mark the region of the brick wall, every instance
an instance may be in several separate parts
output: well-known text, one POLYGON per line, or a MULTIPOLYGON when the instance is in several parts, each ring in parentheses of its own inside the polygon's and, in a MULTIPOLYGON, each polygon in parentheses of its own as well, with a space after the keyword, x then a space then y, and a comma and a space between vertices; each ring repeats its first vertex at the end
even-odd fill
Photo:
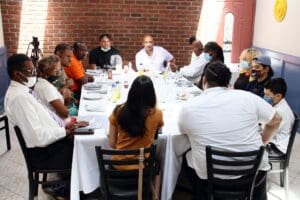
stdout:
POLYGON ((84 1, 76 0, 22 0, 4 0, 0 0, 3 20, 4 41, 10 55, 18 50, 25 53, 28 43, 32 40, 30 35, 42 35, 40 47, 46 55, 52 53, 56 44, 62 42, 66 42, 71 44, 75 41, 81 41, 86 43, 90 50, 98 45, 98 38, 101 33, 110 33, 113 38, 113 45, 119 49, 124 60, 133 61, 136 51, 141 48, 141 41, 144 34, 148 33, 154 35, 155 43, 164 47, 170 51, 175 57, 178 64, 182 65, 188 63, 190 58, 191 52, 187 42, 188 37, 196 34, 201 8, 201 0, 93 0, 88 0, 84 1), (20 21, 22 24, 22 33, 28 35, 25 37, 20 37, 20 21), (39 4, 46 1, 47 8, 45 11, 39 4), (20 19, 21 15, 22 5, 26 7, 26 12, 22 12, 22 20, 20 19), (44 12, 47 12, 44 21, 41 16, 44 12))

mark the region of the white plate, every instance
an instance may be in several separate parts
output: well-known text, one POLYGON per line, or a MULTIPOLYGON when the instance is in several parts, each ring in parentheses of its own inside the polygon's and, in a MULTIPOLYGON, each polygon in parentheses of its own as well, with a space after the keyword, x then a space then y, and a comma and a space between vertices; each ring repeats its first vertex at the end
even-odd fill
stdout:
POLYGON ((85 89, 90 90, 101 89, 102 85, 98 83, 87 83, 84 85, 85 89))
POLYGON ((96 100, 104 98, 104 95, 103 95, 99 93, 87 93, 83 95, 83 98, 89 100, 96 100))

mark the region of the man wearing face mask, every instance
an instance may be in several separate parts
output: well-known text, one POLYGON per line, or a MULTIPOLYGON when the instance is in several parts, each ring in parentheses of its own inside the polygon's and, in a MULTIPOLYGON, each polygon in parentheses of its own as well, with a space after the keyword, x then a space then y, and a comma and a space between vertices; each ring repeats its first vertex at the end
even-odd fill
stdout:
POLYGON ((281 116, 282 118, 279 128, 276 134, 273 138, 268 146, 269 147, 267 150, 273 151, 278 152, 285 154, 287 149, 288 144, 291 130, 293 125, 294 119, 294 115, 290 107, 285 99, 285 97, 287 90, 287 85, 284 79, 280 78, 274 78, 265 83, 264 90, 264 99, 274 107, 281 116))
POLYGON ((123 61, 122 60, 119 52, 120 51, 115 48, 111 46, 111 35, 107 34, 101 34, 99 38, 100 46, 96 48, 91 50, 89 54, 89 68, 92 69, 96 69, 100 67, 102 69, 104 69, 108 66, 116 65, 123 61), (112 56, 114 56, 117 58, 119 58, 118 61, 112 61, 112 56), (116 62, 117 62, 119 63, 115 63, 116 62))
POLYGON ((267 81, 271 79, 273 75, 273 71, 271 67, 271 61, 270 57, 263 55, 262 55, 255 57, 252 61, 252 65, 251 76, 252 76, 254 80, 248 83, 246 87, 245 88, 246 91, 249 91, 261 97, 265 96, 264 95, 264 85, 267 81))
POLYGON ((5 97, 5 111, 9 120, 13 126, 18 126, 21 130, 32 159, 30 162, 35 167, 51 169, 71 169, 73 149, 73 139, 67 136, 73 135, 74 131, 77 126, 76 124, 70 123, 66 125, 60 121, 57 116, 38 101, 37 98, 30 88, 36 83, 36 72, 33 64, 29 57, 23 54, 15 54, 8 58, 7 65, 7 70, 11 81, 5 97))
MULTIPOLYGON (((195 199, 207 199, 207 187, 206 156, 205 150, 206 146, 210 145, 225 151, 238 151, 236 152, 257 150, 263 145, 268 144, 280 124, 281 118, 274 108, 257 96, 241 90, 233 90, 228 88, 231 77, 231 71, 222 63, 218 61, 208 64, 203 74, 203 93, 183 106, 179 114, 178 124, 180 132, 188 136, 191 146, 191 151, 187 152, 184 158, 182 169, 186 172, 191 183, 196 197, 195 199), (258 122, 263 122, 266 124, 263 134, 258 133, 258 122)), ((267 154, 264 154, 259 169, 253 193, 253 199, 258 200, 267 200, 266 183, 266 177, 267 172, 270 168, 267 154)), ((247 177, 239 177, 239 179, 247 179, 247 177)), ((234 177, 228 177, 229 180, 234 177)))

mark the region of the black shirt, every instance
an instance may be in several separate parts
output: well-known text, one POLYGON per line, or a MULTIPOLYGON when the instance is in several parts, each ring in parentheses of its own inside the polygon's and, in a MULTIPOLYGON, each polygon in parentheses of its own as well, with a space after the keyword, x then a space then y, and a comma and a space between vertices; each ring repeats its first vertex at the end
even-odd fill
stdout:
POLYGON ((100 68, 104 68, 104 65, 111 65, 110 60, 111 56, 114 55, 120 55, 119 50, 118 50, 113 47, 111 47, 111 49, 109 51, 105 52, 102 50, 101 51, 101 47, 97 47, 97 48, 91 50, 89 54, 89 64, 96 64, 96 66, 100 66, 100 68))
POLYGON ((245 90, 245 89, 247 86, 247 85, 249 82, 250 75, 249 75, 246 73, 241 73, 237 79, 234 84, 234 89, 238 89, 245 90))
POLYGON ((246 90, 251 92, 261 97, 265 96, 264 95, 264 86, 267 81, 271 79, 271 77, 270 79, 269 77, 264 80, 260 82, 259 82, 256 80, 254 80, 248 83, 245 89, 246 90))

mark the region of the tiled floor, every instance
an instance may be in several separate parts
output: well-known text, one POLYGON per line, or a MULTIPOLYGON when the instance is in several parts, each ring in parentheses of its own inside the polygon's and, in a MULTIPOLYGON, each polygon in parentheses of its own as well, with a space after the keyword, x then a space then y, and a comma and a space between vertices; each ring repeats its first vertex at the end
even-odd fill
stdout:
MULTIPOLYGON (((3 131, 0 131, 0 200, 24 200, 28 199, 28 192, 27 171, 24 159, 14 134, 10 134, 11 136, 12 148, 9 152, 6 149, 5 135, 3 131)), ((290 165, 290 189, 289 193, 290 197, 290 200, 295 200, 300 199, 300 154, 298 154, 298 150, 300 147, 300 135, 297 135, 295 142, 290 165)), ((278 174, 270 174, 268 177, 268 199, 273 200, 286 199, 285 196, 284 189, 278 186, 279 181, 278 174)), ((52 200, 53 198, 47 195, 39 188, 39 196, 35 199, 44 200, 52 200)), ((176 194, 174 199, 183 199, 188 200, 189 194, 185 194, 179 191, 176 194)))

